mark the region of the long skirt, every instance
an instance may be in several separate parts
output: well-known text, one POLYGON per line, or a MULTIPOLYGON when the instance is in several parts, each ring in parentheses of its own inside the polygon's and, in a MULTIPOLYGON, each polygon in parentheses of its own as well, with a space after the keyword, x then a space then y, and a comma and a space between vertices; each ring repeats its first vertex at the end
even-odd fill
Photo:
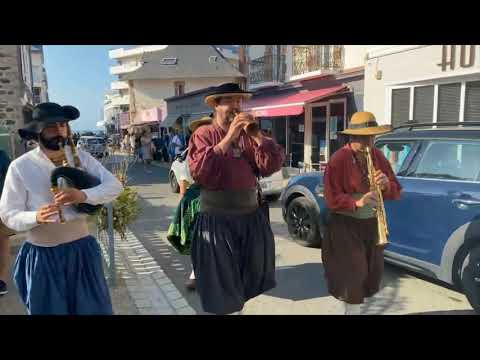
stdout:
POLYGON ((332 213, 325 238, 322 242, 322 259, 325 270, 325 276, 329 292, 333 297, 350 304, 362 304, 365 297, 370 297, 379 291, 380 283, 383 275, 384 263, 383 255, 384 246, 375 246, 378 235, 376 218, 366 219, 359 219, 339 214, 332 213))
POLYGON ((95 238, 88 236, 72 242, 52 247, 40 247, 27 242, 23 244, 16 259, 14 267, 14 281, 19 291, 20 296, 27 308, 29 314, 34 315, 113 315, 110 296, 103 270, 101 250, 95 238))
POLYGON ((252 213, 243 215, 221 215, 202 212, 198 213, 192 231, 192 245, 191 254, 197 289, 200 296, 203 308, 206 312, 217 314, 228 314, 241 310, 245 302, 275 287, 275 248, 273 231, 260 209, 252 213))

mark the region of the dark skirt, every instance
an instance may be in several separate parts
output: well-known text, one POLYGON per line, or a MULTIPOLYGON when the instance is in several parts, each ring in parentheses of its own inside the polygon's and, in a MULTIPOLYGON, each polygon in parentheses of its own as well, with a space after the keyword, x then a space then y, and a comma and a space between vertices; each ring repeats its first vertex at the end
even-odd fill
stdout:
POLYGON ((228 314, 241 310, 245 302, 275 287, 275 248, 273 232, 261 210, 257 210, 253 213, 241 215, 221 215, 202 212, 198 213, 192 231, 192 247, 191 254, 197 289, 201 299, 204 311, 215 314, 228 314))
POLYGON ((358 219, 348 216, 332 213, 325 238, 322 243, 322 259, 325 270, 325 276, 330 294, 340 300, 350 304, 362 304, 365 297, 370 297, 379 291, 380 283, 383 275, 384 263, 383 255, 384 246, 375 246, 378 235, 376 218, 366 219, 358 219))
POLYGON ((95 238, 91 235, 75 241, 53 247, 42 247, 27 243, 23 244, 16 259, 14 267, 14 280, 22 300, 26 306, 29 314, 34 315, 112 315, 113 313, 109 291, 103 271, 102 257, 100 248, 95 238))

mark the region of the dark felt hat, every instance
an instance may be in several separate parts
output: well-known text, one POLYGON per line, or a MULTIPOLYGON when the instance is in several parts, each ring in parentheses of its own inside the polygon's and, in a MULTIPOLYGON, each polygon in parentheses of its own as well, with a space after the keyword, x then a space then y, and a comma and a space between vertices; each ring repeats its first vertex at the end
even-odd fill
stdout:
POLYGON ((55 123, 67 122, 79 118, 80 114, 78 109, 70 105, 62 106, 56 103, 46 102, 35 106, 32 113, 32 121, 27 124, 24 128, 18 130, 19 135, 24 139, 32 139, 42 132, 48 125, 55 123))
POLYGON ((235 83, 226 83, 216 87, 206 96, 204 100, 210 107, 214 107, 215 103, 214 100, 221 97, 228 97, 239 96, 248 99, 252 96, 252 92, 249 92, 241 89, 239 85, 235 83))

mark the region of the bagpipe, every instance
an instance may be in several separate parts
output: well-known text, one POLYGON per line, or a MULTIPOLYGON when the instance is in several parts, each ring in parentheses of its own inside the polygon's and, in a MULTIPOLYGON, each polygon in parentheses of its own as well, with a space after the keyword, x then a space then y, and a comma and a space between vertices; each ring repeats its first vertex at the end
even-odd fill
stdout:
MULTIPOLYGON (((66 188, 74 188, 81 190, 92 188, 101 184, 101 180, 96 177, 81 169, 81 163, 75 146, 73 140, 70 128, 71 127, 67 126, 68 135, 64 142, 60 143, 60 148, 64 151, 65 159, 62 166, 56 167, 52 172, 50 180, 51 180, 51 189, 53 194, 66 188)), ((85 203, 80 203, 72 205, 78 212, 92 215, 104 206, 101 204, 97 205, 93 205, 85 203)), ((60 223, 65 223, 60 207, 59 210, 60 223)))

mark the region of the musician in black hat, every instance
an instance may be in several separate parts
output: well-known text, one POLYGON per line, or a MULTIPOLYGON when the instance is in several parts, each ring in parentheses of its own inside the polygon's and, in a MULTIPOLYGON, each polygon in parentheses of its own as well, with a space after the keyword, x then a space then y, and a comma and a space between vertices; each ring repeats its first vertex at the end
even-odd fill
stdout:
POLYGON ((78 159, 81 164, 72 164, 67 152, 62 149, 68 146, 69 121, 77 119, 80 115, 79 110, 72 106, 61 106, 55 103, 42 103, 35 107, 32 114, 32 121, 24 128, 19 130, 19 135, 25 139, 36 139, 40 145, 12 162, 8 170, 2 195, 0 201, 0 217, 7 226, 16 231, 27 231, 27 238, 20 250, 15 263, 14 272, 14 280, 20 295, 27 308, 29 314, 48 314, 72 315, 87 314, 113 314, 109 292, 102 267, 101 252, 95 238, 90 235, 86 219, 87 215, 78 210, 112 201, 122 190, 121 183, 93 157, 85 151, 78 150, 78 159), (74 186, 62 189, 55 195, 51 192, 52 175, 60 169, 69 174, 74 186), (85 182, 85 179, 75 179, 81 175, 86 178, 90 176, 98 181, 98 185, 90 188, 75 188, 75 181, 85 182), (59 168, 67 162, 71 167, 59 168), (84 171, 74 168, 80 166, 84 171))
POLYGON ((258 130, 258 125, 251 115, 244 113, 237 114, 241 110, 242 100, 250 97, 251 93, 244 91, 236 84, 224 84, 219 86, 204 99, 214 111, 212 124, 202 126, 195 131, 190 139, 188 159, 190 171, 194 181, 200 185, 200 210, 191 231, 191 253, 197 288, 205 311, 216 314, 227 314, 241 311, 246 301, 275 287, 275 247, 273 233, 267 218, 268 214, 262 211, 259 201, 256 175, 269 176, 281 168, 285 156, 283 149, 270 138, 264 137, 260 131, 249 132, 249 126, 258 130))

